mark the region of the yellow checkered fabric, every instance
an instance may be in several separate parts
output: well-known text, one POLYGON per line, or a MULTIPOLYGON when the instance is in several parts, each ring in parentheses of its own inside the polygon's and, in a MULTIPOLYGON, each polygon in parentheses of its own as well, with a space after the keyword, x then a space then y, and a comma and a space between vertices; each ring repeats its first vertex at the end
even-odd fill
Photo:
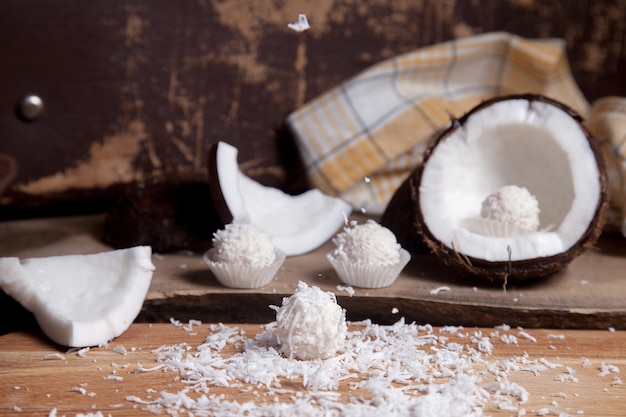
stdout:
POLYGON ((424 48, 386 60, 368 69, 315 99, 288 116, 287 123, 294 135, 312 185, 328 194, 340 196, 352 204, 355 209, 380 214, 399 185, 422 159, 422 152, 433 137, 449 125, 452 118, 459 117, 481 101, 495 96, 522 93, 542 94, 566 103, 584 116, 589 113, 589 105, 573 79, 566 56, 564 40, 532 40, 498 32, 456 40, 424 48))

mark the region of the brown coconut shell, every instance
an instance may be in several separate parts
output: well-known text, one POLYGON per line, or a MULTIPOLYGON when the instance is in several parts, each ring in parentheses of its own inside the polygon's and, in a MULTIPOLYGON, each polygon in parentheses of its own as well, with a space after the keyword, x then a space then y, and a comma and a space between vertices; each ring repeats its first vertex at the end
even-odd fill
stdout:
POLYGON ((418 232, 415 221, 415 213, 417 209, 412 193, 414 175, 409 175, 401 184, 388 203, 380 221, 381 225, 386 227, 394 233, 399 244, 412 255, 417 255, 429 253, 429 248, 425 244, 418 232))
POLYGON ((466 274, 497 283, 511 283, 549 276, 564 268, 574 259, 593 246, 602 232, 609 201, 606 167, 600 142, 584 127, 582 117, 576 112, 565 104, 541 95, 524 94, 498 97, 483 102, 458 119, 453 121, 449 127, 441 133, 427 149, 422 162, 410 175, 393 197, 383 216, 391 229, 410 231, 415 237, 400 233, 400 238, 413 242, 420 241, 446 264, 456 269, 462 274, 466 274), (524 99, 530 101, 541 101, 555 106, 569 114, 579 125, 587 139, 596 161, 599 172, 600 195, 593 218, 584 234, 565 252, 555 255, 515 261, 495 262, 469 256, 437 240, 430 231, 421 213, 420 186, 424 169, 436 147, 443 142, 457 129, 461 128, 473 114, 497 102, 515 99, 524 99), (412 216, 412 224, 406 218, 402 220, 397 219, 404 210, 405 217, 412 216))
POLYGON ((233 221, 233 215, 229 208, 223 193, 219 180, 218 165, 219 167, 218 156, 218 152, 219 142, 215 142, 211 146, 208 153, 207 166, 208 180, 209 190, 215 212, 216 212, 221 222, 220 228, 222 228, 233 221))

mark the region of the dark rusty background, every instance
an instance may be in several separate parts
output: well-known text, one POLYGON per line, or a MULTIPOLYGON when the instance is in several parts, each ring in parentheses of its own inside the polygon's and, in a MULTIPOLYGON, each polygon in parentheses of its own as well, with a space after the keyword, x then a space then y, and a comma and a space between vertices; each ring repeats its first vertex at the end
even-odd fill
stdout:
POLYGON ((0 154, 9 154, 18 164, 18 173, 0 200, 0 217, 10 217, 105 210, 122 185, 156 176, 177 177, 205 173, 207 149, 214 141, 225 140, 240 148, 240 161, 246 174, 266 184, 297 194, 307 187, 294 144, 283 128, 283 120, 292 110, 367 67, 386 58, 438 42, 491 31, 507 31, 526 37, 557 37, 565 39, 574 76, 589 101, 608 95, 626 95, 626 0, 451 0, 383 1, 328 0, 306 1, 260 0, 163 0, 135 1, 3 0, 0 4, 0 154), (16 100, 28 93, 40 94, 47 108, 42 119, 25 123, 15 113, 16 100), (301 34, 287 28, 287 23, 296 21, 299 13, 306 13, 313 28, 301 34))

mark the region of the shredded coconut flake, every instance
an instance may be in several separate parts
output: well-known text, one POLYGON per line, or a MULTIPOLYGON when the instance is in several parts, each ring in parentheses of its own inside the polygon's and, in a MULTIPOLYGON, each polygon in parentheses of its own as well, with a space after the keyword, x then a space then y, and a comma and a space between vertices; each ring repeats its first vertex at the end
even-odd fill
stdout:
POLYGON ((536 338, 525 331, 520 329, 518 336, 520 338, 524 338, 531 341, 535 343, 537 342, 537 340, 536 338))
POLYGON ((127 350, 124 346, 120 345, 113 347, 113 352, 126 356, 127 354, 127 350))
POLYGON ((598 374, 599 378, 607 375, 611 373, 620 373, 620 368, 614 365, 607 364, 603 362, 601 365, 600 369, 600 373, 598 374))
POLYGON ((353 287, 348 285, 337 285, 336 287, 337 291, 342 291, 346 292, 351 298, 355 293, 355 291, 353 287))
POLYGON ((66 359, 64 355, 57 353, 53 353, 51 354, 47 354, 42 357, 41 360, 45 361, 48 360, 64 360, 66 359))
MULTIPOLYGON (((425 417, 446 416, 481 417, 486 405, 523 416, 527 411, 520 406, 530 398, 527 389, 508 379, 509 372, 531 372, 535 374, 561 367, 544 359, 531 359, 529 354, 487 362, 482 356, 491 354, 492 342, 521 331, 502 326, 487 335, 478 330, 463 332, 463 327, 445 326, 436 335, 432 326, 400 321, 388 326, 372 324, 369 320, 356 323, 345 334, 344 347, 326 359, 299 360, 281 353, 280 325, 278 321, 267 324, 264 331, 250 338, 238 328, 219 324, 209 326, 210 333, 202 344, 194 348, 186 344, 159 347, 153 351, 159 364, 148 369, 138 363, 137 372, 152 372, 160 369, 175 372, 184 389, 178 392, 160 391, 157 396, 148 395, 145 399, 131 395, 125 398, 144 410, 157 414, 206 416, 211 415, 236 415, 249 417, 294 415, 336 417, 356 415, 415 416, 425 417), (238 402, 223 394, 214 394, 211 387, 221 387, 255 396, 253 401, 238 402), (350 402, 339 390, 349 390, 350 402), (451 342, 453 336, 455 340, 467 339, 468 343, 451 342)), ((298 293, 314 292, 312 306, 327 302, 333 295, 301 284, 293 296, 284 300, 289 305, 298 293)), ((295 308, 290 311, 290 319, 308 312, 306 317, 324 315, 308 308, 295 308)), ((558 404, 552 400, 552 406, 541 410, 549 415, 558 404)), ((572 377, 575 370, 568 368, 562 375, 572 377)))
POLYGON ((430 294, 432 295, 436 295, 444 291, 451 291, 451 288, 447 286, 441 286, 430 290, 430 294))
POLYGON ((310 29, 310 26, 307 18, 305 14, 299 14, 298 17, 298 21, 294 23, 290 23, 288 24, 288 28, 298 32, 302 32, 306 30, 310 29))

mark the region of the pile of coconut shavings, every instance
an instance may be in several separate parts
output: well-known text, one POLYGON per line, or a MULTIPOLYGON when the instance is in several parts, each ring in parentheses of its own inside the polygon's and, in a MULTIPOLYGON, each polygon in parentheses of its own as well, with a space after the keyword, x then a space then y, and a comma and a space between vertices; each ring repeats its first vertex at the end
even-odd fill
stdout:
POLYGON ((478 332, 458 333, 463 328, 445 327, 437 335, 432 327, 406 323, 401 320, 390 326, 377 325, 367 321, 354 324, 348 335, 344 352, 330 359, 305 361, 289 359, 281 355, 275 332, 275 323, 268 325, 265 331, 250 339, 239 328, 222 325, 211 325, 211 335, 195 350, 187 344, 163 346, 156 350, 158 365, 148 368, 138 365, 137 372, 152 372, 160 369, 177 372, 185 388, 177 393, 162 391, 158 399, 146 400, 130 395, 126 400, 144 405, 144 410, 159 414, 165 412, 172 415, 185 414, 196 416, 282 416, 292 415, 315 416, 380 415, 459 416, 482 416, 484 407, 488 404, 506 410, 525 412, 520 406, 529 398, 525 388, 507 380, 510 371, 538 372, 560 366, 529 359, 527 355, 491 363, 483 357, 491 354, 491 339, 500 340, 499 330, 485 336, 478 332), (238 402, 236 392, 253 394, 254 401, 238 402), (215 387, 228 388, 236 395, 231 396, 212 392, 215 387), (468 343, 450 342, 446 333, 454 333, 468 343), (233 345, 238 351, 232 354, 233 345))

